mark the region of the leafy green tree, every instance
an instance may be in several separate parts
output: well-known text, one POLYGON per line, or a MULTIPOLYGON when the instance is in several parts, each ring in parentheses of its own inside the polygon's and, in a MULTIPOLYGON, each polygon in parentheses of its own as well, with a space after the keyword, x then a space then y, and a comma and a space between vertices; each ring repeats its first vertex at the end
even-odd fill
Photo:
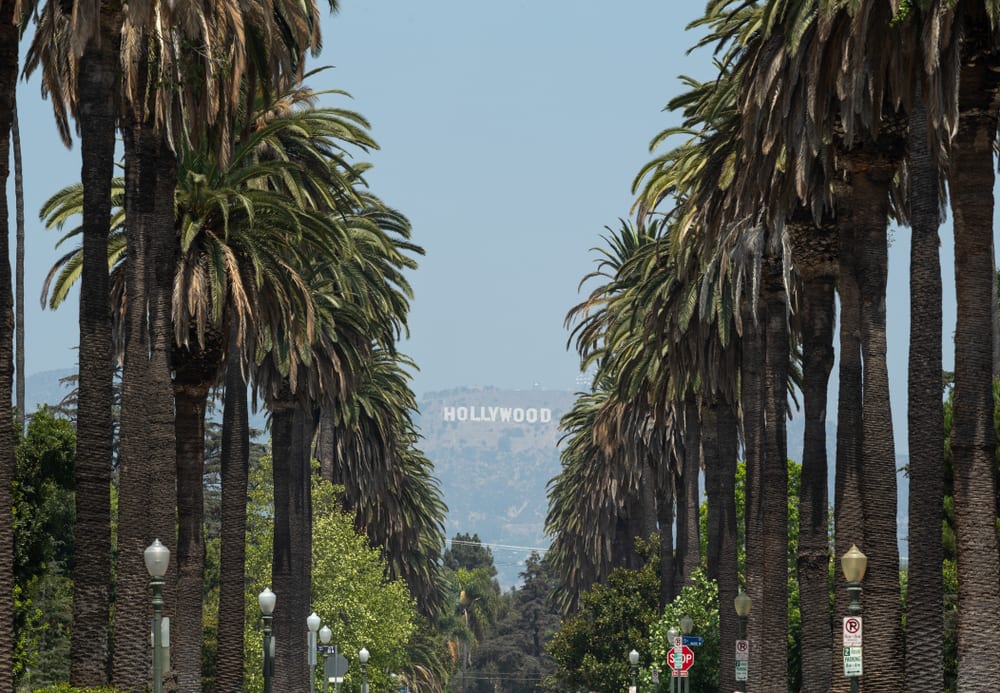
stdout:
POLYGON ((719 656, 720 652, 718 587, 715 582, 707 578, 704 572, 699 569, 693 574, 691 584, 684 587, 676 599, 664 609, 662 617, 651 629, 650 648, 652 655, 652 665, 641 673, 641 680, 650 681, 652 667, 658 668, 661 684, 669 680, 671 673, 668 661, 673 645, 668 636, 668 631, 672 628, 680 630, 680 619, 687 615, 693 622, 692 634, 703 638, 703 645, 695 649, 695 663, 689 671, 691 688, 696 691, 709 691, 717 689, 719 682, 719 656))
POLYGON ((555 665, 545 647, 559 626, 559 613, 549 598, 558 580, 547 563, 536 553, 532 553, 527 560, 524 571, 520 575, 525 582, 502 597, 500 619, 481 641, 474 655, 472 664, 477 675, 468 689, 477 693, 489 693, 499 687, 510 693, 526 693, 534 691, 543 678, 554 673, 555 665))
MULTIPOLYGON (((312 607, 333 632, 331 643, 337 645, 349 660, 348 689, 357 689, 361 681, 357 653, 363 645, 371 654, 367 675, 374 691, 389 690, 391 680, 388 673, 403 670, 407 643, 416 628, 414 604, 402 580, 385 580, 386 563, 381 554, 369 545, 366 538, 355 531, 352 518, 344 512, 338 501, 342 489, 320 481, 316 476, 312 491, 313 533, 312 607)), ((244 633, 245 691, 262 691, 261 640, 257 594, 270 583, 273 521, 271 459, 266 457, 252 472, 247 533, 247 589, 245 595, 246 627, 244 633)), ((276 610, 282 608, 282 595, 278 592, 276 610)))
POLYGON ((622 691, 628 686, 630 678, 628 654, 633 648, 640 652, 640 666, 648 667, 652 660, 649 639, 652 627, 658 621, 659 579, 654 564, 650 562, 639 570, 619 569, 612 571, 606 583, 596 585, 589 591, 582 594, 579 612, 563 621, 562 628, 553 637, 547 648, 556 663, 556 672, 544 683, 549 690, 577 690, 622 691))
POLYGON ((70 618, 72 611, 72 582, 70 574, 74 552, 74 468, 76 436, 72 425, 68 420, 56 417, 49 409, 42 409, 31 417, 27 432, 23 435, 16 428, 15 473, 13 489, 14 507, 14 615, 15 633, 14 674, 17 685, 44 685, 67 680, 69 676, 70 618))
POLYGON ((473 570, 477 568, 486 568, 490 577, 495 577, 497 573, 491 549, 481 543, 478 533, 470 535, 466 533, 457 533, 443 553, 443 565, 450 570, 455 571, 461 568, 468 570, 473 570))

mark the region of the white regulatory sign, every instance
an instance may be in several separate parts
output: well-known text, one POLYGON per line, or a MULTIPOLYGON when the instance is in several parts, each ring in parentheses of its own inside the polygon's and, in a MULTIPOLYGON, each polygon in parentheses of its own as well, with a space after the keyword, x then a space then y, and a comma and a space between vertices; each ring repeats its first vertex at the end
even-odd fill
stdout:
POLYGON ((862 647, 845 647, 843 650, 844 676, 849 677, 859 677, 863 675, 862 656, 862 647))
POLYGON ((735 660, 738 662, 747 662, 749 659, 749 640, 737 640, 735 648, 735 660))
POLYGON ((748 681, 748 661, 735 661, 735 681, 748 681))
POLYGON ((862 620, 860 616, 846 616, 843 620, 843 648, 862 647, 862 620))

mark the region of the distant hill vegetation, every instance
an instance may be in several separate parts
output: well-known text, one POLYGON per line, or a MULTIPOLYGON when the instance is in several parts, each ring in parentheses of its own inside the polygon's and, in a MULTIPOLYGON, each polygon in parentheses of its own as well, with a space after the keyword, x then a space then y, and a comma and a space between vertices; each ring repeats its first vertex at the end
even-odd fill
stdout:
POLYGON ((484 543, 502 546, 492 548, 501 584, 506 588, 520 582, 518 574, 529 551, 504 547, 545 547, 549 544, 544 532, 544 521, 547 509, 546 485, 559 472, 558 423, 574 402, 573 392, 538 389, 459 388, 426 394, 420 401, 417 422, 423 436, 420 447, 432 462, 449 509, 446 530, 449 538, 460 532, 479 535, 484 543))

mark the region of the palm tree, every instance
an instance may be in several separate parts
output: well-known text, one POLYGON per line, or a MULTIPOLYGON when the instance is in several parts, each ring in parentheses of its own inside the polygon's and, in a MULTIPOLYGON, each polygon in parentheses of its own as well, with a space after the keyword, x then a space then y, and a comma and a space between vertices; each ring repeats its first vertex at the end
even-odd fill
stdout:
POLYGON ((245 622, 245 585, 247 506, 247 489, 249 481, 249 433, 247 387, 235 324, 230 329, 230 347, 227 357, 225 380, 221 459, 221 521, 219 606, 216 669, 216 688, 222 693, 240 693, 243 689, 243 637, 245 622))
POLYGON ((634 439, 607 433, 628 419, 623 405, 606 389, 613 381, 605 378, 598 381, 595 392, 581 395, 560 422, 565 444, 561 454, 562 472, 548 483, 549 506, 544 529, 553 539, 547 556, 561 580, 554 597, 565 613, 574 609, 581 593, 605 578, 617 567, 638 567, 638 557, 635 551, 635 507, 640 471, 633 460, 642 455, 628 450, 634 439), (596 433, 603 425, 605 434, 596 433))
MULTIPOLYGON (((178 591, 189 602, 200 603, 203 548, 200 493, 203 462, 205 405, 209 389, 219 377, 227 346, 224 333, 230 323, 237 332, 231 348, 238 348, 251 327, 252 315, 269 313, 287 322, 295 321, 295 309, 310 302, 307 293, 295 298, 305 282, 290 270, 289 260, 298 253, 300 262, 339 251, 331 243, 343 245, 346 238, 320 216, 304 214, 285 188, 285 182, 298 178, 305 182, 295 194, 300 203, 317 182, 318 168, 312 181, 304 181, 317 157, 328 156, 349 144, 364 147, 373 144, 363 130, 364 122, 358 115, 335 109, 280 109, 282 116, 263 124, 230 155, 227 166, 213 165, 203 152, 190 152, 182 161, 185 174, 176 194, 181 261, 177 265, 174 284, 172 362, 178 454, 178 591), (297 152, 297 160, 266 160, 278 152, 297 152), (351 138, 337 145, 337 137, 351 138)), ((190 610, 197 618, 177 620, 178 639, 193 643, 194 647, 175 646, 180 677, 196 677, 200 670, 201 612, 190 610)), ((351 245, 364 251, 367 263, 377 267, 376 227, 360 222, 349 223, 351 245)), ((79 208, 79 189, 74 187, 51 199, 44 210, 51 223, 63 221, 79 208)), ((51 301, 56 306, 79 271, 79 255, 69 254, 54 270, 63 267, 51 301)), ((119 212, 112 242, 118 263, 124 263, 122 217, 119 212)), ((298 87, 281 99, 309 105, 316 95, 298 87)), ((339 157, 329 163, 325 176, 331 191, 338 181, 335 169, 347 166, 339 157)), ((383 219, 371 197, 367 209, 362 220, 383 219)), ((118 271, 115 295, 122 304, 122 271, 118 271)), ((121 200, 120 182, 115 196, 121 200)))
POLYGON ((958 572, 958 690, 974 690, 1000 686, 1000 674, 992 664, 992 654, 1000 645, 1000 626, 987 617, 1000 609, 1000 567, 996 561, 997 541, 995 526, 996 484, 994 473, 996 438, 992 420, 992 324, 995 259, 991 232, 994 215, 994 188, 993 149, 987 144, 995 139, 998 125, 996 102, 1000 89, 1000 79, 995 69, 1000 57, 994 2, 962 2, 955 7, 955 21, 962 25, 961 70, 958 82, 958 120, 950 151, 948 177, 954 221, 956 302, 959 307, 955 332, 955 381, 952 438, 956 540, 958 572))
POLYGON ((900 28, 890 26, 891 10, 886 2, 820 7, 817 3, 769 3, 764 20, 769 29, 752 56, 741 96, 745 142, 754 148, 750 157, 778 157, 788 163, 769 183, 769 207, 786 216, 790 198, 810 207, 818 224, 826 212, 836 213, 840 231, 840 271, 842 318, 840 411, 838 445, 837 544, 838 554, 862 532, 867 553, 879 556, 866 577, 866 600, 876 621, 869 630, 878 658, 893 664, 866 678, 866 686, 887 690, 897 687, 904 674, 895 518, 895 473, 885 356, 886 227, 893 176, 902 151, 899 75, 903 71, 900 28), (844 485, 856 479, 861 504, 850 507, 852 491, 844 485), (805 92, 835 95, 835 99, 810 99, 805 92), (880 33, 859 28, 887 27, 880 33), (765 98, 761 90, 781 98, 765 98), (833 132, 833 147, 826 145, 833 132))
MULTIPOLYGON (((276 639, 284 644, 277 656, 275 687, 290 688, 307 675, 298 655, 306 645, 301 624, 309 610, 309 498, 311 452, 316 418, 323 405, 349 397, 357 390, 369 353, 376 347, 390 349, 405 325, 406 287, 395 282, 393 275, 380 272, 382 264, 378 255, 363 256, 364 241, 345 254, 311 257, 300 270, 313 298, 309 314, 294 313, 291 325, 265 325, 266 341, 256 346, 255 385, 271 409, 275 472, 275 531, 272 579, 274 590, 283 589, 288 607, 274 623, 276 639)), ((384 264, 397 270, 406 263, 402 253, 386 254, 384 264)), ((366 223, 358 232, 358 238, 372 229, 366 223)), ((339 223, 340 213, 328 215, 332 223, 339 223)))
MULTIPOLYGON (((661 572, 661 600, 666 603, 672 600, 675 592, 675 575, 673 539, 674 491, 684 452, 676 407, 667 405, 662 413, 642 396, 629 393, 620 399, 632 398, 627 406, 622 402, 608 403, 604 413, 594 424, 591 433, 596 443, 605 448, 607 456, 625 455, 634 469, 628 475, 634 482, 633 495, 639 508, 629 516, 636 529, 630 530, 629 543, 637 536, 646 536, 659 529, 661 572), (623 446, 619 453, 616 446, 623 446)), ((644 248, 655 242, 661 229, 659 222, 640 229, 622 221, 619 230, 605 237, 608 248, 597 248, 600 255, 596 269, 581 281, 581 285, 592 279, 602 279, 606 282, 596 286, 585 300, 570 311, 566 319, 567 328, 578 320, 570 335, 581 357, 581 369, 586 370, 591 362, 597 363, 599 373, 605 373, 613 382, 620 343, 615 341, 621 327, 636 317, 626 296, 639 278, 638 273, 627 274, 623 270, 644 248)), ((687 543, 680 542, 686 554, 687 543)))
POLYGON ((404 578, 422 613, 429 618, 436 618, 442 610, 439 558, 445 542, 443 521, 446 511, 437 482, 431 475, 432 464, 415 446, 419 436, 410 417, 416 409, 415 398, 408 385, 409 375, 403 366, 412 368, 413 364, 401 355, 377 348, 366 366, 357 391, 347 400, 322 407, 315 455, 320 461, 323 478, 345 487, 344 506, 355 515, 355 524, 369 536, 372 545, 384 548, 391 578, 404 578))
POLYGON ((910 186, 908 210, 911 229, 910 278, 910 311, 911 321, 908 369, 909 517, 907 584, 906 638, 908 643, 921 643, 921 648, 907 646, 907 683, 909 690, 924 693, 941 690, 944 686, 943 651, 940 635, 943 628, 943 565, 942 524, 944 520, 944 450, 937 442, 944 438, 944 414, 942 402, 942 284, 939 251, 938 227, 941 214, 941 176, 929 143, 931 137, 921 86, 910 113, 908 165, 910 186))
MULTIPOLYGON (((9 175, 10 135, 15 103, 16 80, 18 68, 18 26, 15 20, 13 2, 0 7, 0 187, 6 192, 9 175)), ((13 386, 13 350, 14 324, 11 269, 9 259, 9 212, 5 193, 0 203, 0 253, 0 325, 0 410, 10 411, 13 386)), ((13 564, 12 485, 14 466, 14 441, 13 420, 12 416, 1 416, 0 421, 0 581, 6 585, 13 585, 13 564)), ((3 615, 0 630, 3 643, 0 647, 0 690, 13 691, 13 591, 6 588, 0 600, 0 611, 3 615)))

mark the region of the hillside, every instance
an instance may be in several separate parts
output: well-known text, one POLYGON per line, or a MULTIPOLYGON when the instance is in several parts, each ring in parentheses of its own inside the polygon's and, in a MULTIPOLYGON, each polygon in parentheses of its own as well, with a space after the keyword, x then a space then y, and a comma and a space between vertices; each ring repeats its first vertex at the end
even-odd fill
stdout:
POLYGON ((417 422, 424 437, 419 445, 434 465, 449 511, 445 530, 449 539, 459 532, 476 533, 484 542, 497 545, 493 550, 502 586, 508 587, 519 582, 520 567, 528 552, 524 547, 545 547, 548 543, 543 530, 547 507, 546 484, 559 472, 558 421, 573 403, 573 392, 537 389, 505 390, 494 388, 461 388, 426 394, 419 403, 420 413, 417 422))

